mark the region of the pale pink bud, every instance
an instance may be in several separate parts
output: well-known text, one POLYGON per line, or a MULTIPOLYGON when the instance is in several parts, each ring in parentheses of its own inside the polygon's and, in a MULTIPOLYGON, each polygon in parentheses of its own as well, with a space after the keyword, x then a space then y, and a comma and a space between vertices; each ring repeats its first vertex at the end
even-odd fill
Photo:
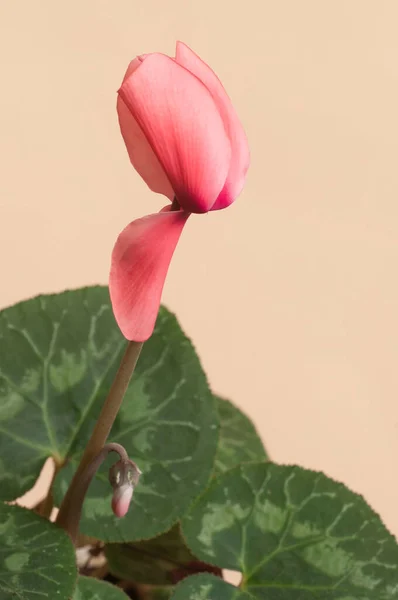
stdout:
POLYGON ((130 484, 126 484, 122 486, 115 489, 113 494, 112 501, 112 509, 115 516, 120 517, 124 517, 128 511, 129 507, 133 494, 134 487, 130 484))
POLYGON ((112 499, 112 509, 116 517, 124 517, 128 511, 134 490, 139 481, 140 475, 142 474, 140 470, 134 462, 129 460, 127 461, 120 460, 112 466, 109 471, 109 479, 114 491, 112 499))

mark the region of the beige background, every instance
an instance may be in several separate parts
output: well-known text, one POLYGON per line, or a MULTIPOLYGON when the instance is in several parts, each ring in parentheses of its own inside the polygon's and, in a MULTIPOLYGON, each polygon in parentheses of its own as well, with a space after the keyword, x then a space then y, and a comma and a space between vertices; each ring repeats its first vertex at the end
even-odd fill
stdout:
POLYGON ((234 400, 253 417, 274 459, 322 470, 364 494, 394 532, 398 533, 398 489, 396 471, 398 447, 398 322, 397 243, 398 191, 397 162, 398 140, 398 5, 397 1, 333 0, 247 0, 67 0, 0 0, 1 95, 0 100, 0 205, 1 307, 33 295, 107 280, 110 253, 118 232, 133 218, 160 209, 164 200, 150 192, 131 168, 116 123, 115 94, 129 60, 138 53, 156 51, 173 52, 176 37, 191 45, 219 73, 247 129, 253 157, 248 182, 240 199, 227 211, 191 219, 181 240, 167 282, 163 301, 175 311, 197 347, 215 390, 234 400))

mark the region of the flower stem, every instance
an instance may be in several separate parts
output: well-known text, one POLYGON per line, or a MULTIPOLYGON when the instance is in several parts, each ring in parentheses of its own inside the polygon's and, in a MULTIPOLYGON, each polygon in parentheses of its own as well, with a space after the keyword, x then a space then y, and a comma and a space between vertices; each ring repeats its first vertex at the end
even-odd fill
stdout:
POLYGON ((76 506, 75 497, 81 497, 81 487, 84 483, 81 479, 86 469, 101 452, 105 444, 113 424, 120 408, 125 393, 134 370, 143 345, 141 342, 130 341, 128 345, 108 395, 106 399, 90 439, 86 447, 82 458, 61 505, 56 522, 62 527, 72 536, 71 527, 75 527, 75 519, 73 512, 76 506))

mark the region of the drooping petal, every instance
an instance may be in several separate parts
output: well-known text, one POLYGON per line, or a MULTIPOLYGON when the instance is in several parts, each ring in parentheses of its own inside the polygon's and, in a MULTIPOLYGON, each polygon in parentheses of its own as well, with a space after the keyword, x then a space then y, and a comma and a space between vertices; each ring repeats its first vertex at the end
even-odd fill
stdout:
POLYGON ((167 175, 180 205, 189 212, 206 212, 210 210, 224 186, 230 165, 231 145, 214 99, 206 87, 186 69, 167 56, 160 54, 150 54, 144 58, 143 62, 124 82, 119 92, 120 97, 141 129, 167 175))
POLYGON ((203 61, 187 46, 181 42, 177 42, 176 51, 176 61, 198 77, 205 85, 212 95, 222 117, 231 145, 232 152, 228 175, 222 190, 212 208, 214 210, 225 208, 235 200, 243 188, 250 160, 250 155, 248 143, 244 130, 230 99, 218 77, 207 64, 203 61))
POLYGON ((144 217, 134 221, 127 226, 119 236, 113 250, 109 284, 111 301, 116 320, 124 336, 129 340, 133 340, 138 342, 147 340, 153 331, 160 304, 161 296, 166 276, 172 256, 189 214, 184 211, 171 211, 169 206, 161 212, 144 217))
MULTIPOLYGON (((117 105, 117 109, 120 128, 129 156, 130 160, 134 167, 147 184, 152 191, 163 194, 172 200, 174 195, 171 185, 157 157, 152 149, 143 132, 127 107, 120 96, 118 94, 117 105)), ((143 61, 139 56, 129 63, 123 82, 142 64, 143 61)))

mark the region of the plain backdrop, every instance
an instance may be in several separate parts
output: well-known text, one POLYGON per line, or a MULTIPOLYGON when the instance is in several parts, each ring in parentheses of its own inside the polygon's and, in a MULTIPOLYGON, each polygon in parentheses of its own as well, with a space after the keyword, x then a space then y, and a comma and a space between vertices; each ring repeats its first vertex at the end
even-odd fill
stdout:
POLYGON ((398 488, 396 470, 398 451, 398 285, 397 281, 398 155, 398 3, 394 0, 246 0, 83 0, 0 0, 0 227, 1 307, 37 294, 107 281, 110 254, 117 235, 134 218, 159 210, 166 200, 150 192, 130 165, 119 131, 115 110, 116 92, 128 63, 136 54, 157 51, 173 54, 176 38, 185 41, 213 67, 224 83, 247 130, 253 159, 244 193, 229 210, 190 218, 175 255, 163 296, 165 304, 177 314, 186 332, 194 341, 215 391, 233 400, 252 417, 274 461, 321 469, 365 496, 397 535, 398 531, 398 488))

